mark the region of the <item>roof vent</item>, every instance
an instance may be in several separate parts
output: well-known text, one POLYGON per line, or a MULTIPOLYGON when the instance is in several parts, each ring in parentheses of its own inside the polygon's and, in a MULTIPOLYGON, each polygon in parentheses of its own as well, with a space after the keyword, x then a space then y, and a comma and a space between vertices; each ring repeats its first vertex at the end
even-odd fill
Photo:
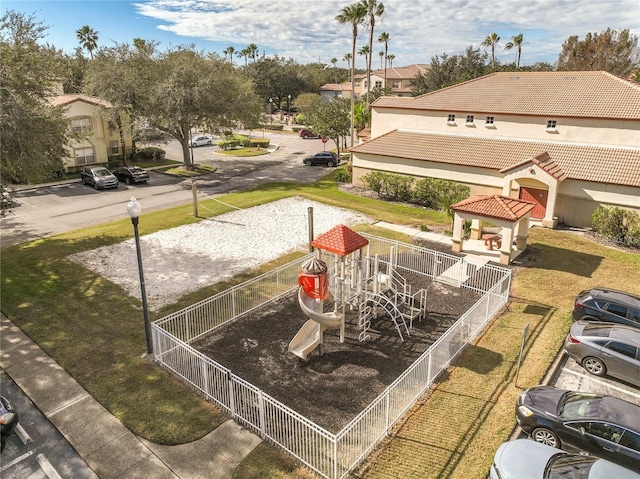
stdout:
POLYGON ((520 78, 520 76, 511 76, 510 79, 513 80, 519 80, 520 78))
POLYGON ((565 79, 568 80, 574 80, 577 78, 574 76, 566 76, 565 79))

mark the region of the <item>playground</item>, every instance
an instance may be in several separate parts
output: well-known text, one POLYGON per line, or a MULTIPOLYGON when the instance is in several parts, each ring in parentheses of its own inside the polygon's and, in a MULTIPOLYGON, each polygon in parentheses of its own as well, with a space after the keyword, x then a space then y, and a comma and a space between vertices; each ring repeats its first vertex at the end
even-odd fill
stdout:
MULTIPOLYGON (((347 300, 356 296, 337 292, 341 289, 339 282, 323 294, 322 261, 315 260, 308 267, 315 270, 308 275, 317 282, 300 279, 300 288, 236 321, 232 321, 193 342, 192 346, 232 372, 327 430, 335 433, 340 430, 378 396, 414 362, 481 297, 479 293, 433 281, 425 276, 403 271, 404 288, 421 301, 412 305, 418 313, 411 319, 394 316, 392 303, 402 296, 398 287, 390 287, 389 270, 370 262, 360 278, 380 278, 376 285, 370 285, 366 298, 362 293, 357 302, 348 305, 347 300), (377 310, 377 314, 363 317, 363 312, 368 306, 377 310), (394 292, 389 301, 382 293, 385 285, 394 292)), ((333 267, 333 277, 340 277, 356 291, 358 271, 354 270, 349 274, 349 265, 364 264, 362 260, 349 260, 349 254, 357 255, 357 250, 346 253, 346 267, 333 267)))

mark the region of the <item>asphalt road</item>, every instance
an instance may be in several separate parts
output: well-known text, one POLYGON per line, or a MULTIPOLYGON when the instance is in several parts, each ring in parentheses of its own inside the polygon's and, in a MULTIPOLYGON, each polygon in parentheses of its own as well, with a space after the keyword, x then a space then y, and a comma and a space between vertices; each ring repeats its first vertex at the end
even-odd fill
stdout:
MULTIPOLYGON (((175 206, 192 203, 192 179, 184 180, 158 172, 152 171, 150 180, 147 184, 129 185, 120 184, 117 189, 97 191, 78 182, 42 186, 15 191, 11 194, 17 206, 0 220, 2 235, 0 239, 2 246, 15 244, 128 217, 126 208, 131 196, 135 196, 143 207, 143 213, 162 210, 175 206)), ((271 182, 290 182, 303 183, 314 182, 331 171, 323 166, 305 167, 302 163, 302 157, 325 149, 321 139, 303 139, 290 132, 270 132, 266 134, 278 148, 269 154, 250 158, 236 158, 218 154, 216 145, 193 148, 194 162, 213 165, 216 172, 196 178, 196 182, 201 199, 242 190, 271 182)), ((160 146, 167 150, 167 158, 181 160, 182 150, 176 140, 160 146)))

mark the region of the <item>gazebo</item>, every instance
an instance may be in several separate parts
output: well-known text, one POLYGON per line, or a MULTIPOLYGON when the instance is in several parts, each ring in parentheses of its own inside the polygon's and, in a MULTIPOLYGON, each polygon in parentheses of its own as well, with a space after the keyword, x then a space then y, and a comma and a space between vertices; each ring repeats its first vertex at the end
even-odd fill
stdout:
POLYGON ((536 205, 532 202, 498 195, 477 195, 450 206, 454 214, 454 223, 452 243, 454 252, 463 252, 464 232, 464 224, 466 220, 471 220, 471 240, 483 240, 489 249, 493 249, 494 245, 500 250, 499 264, 507 265, 518 255, 526 249, 528 234, 530 213, 536 205), (499 235, 493 234, 483 235, 480 223, 484 218, 502 229, 499 235), (514 238, 515 236, 515 248, 513 248, 514 238))

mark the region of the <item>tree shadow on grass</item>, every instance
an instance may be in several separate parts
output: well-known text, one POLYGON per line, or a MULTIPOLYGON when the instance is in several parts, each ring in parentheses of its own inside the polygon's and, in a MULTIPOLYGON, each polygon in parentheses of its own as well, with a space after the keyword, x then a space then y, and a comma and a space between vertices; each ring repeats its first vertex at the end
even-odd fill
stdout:
POLYGON ((605 257, 597 255, 537 243, 537 244, 528 245, 526 250, 512 263, 514 266, 538 268, 565 272, 584 277, 592 277, 594 273, 600 266, 605 257))

